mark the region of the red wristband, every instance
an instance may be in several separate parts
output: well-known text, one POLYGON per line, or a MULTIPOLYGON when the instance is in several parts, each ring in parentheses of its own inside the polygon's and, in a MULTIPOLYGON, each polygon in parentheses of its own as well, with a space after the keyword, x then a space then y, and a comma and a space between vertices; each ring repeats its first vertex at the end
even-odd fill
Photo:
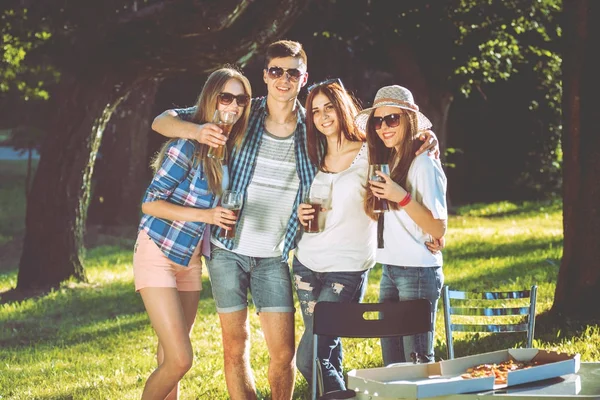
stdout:
POLYGON ((409 204, 412 198, 410 192, 407 192, 406 196, 399 202, 398 201, 398 205, 401 207, 404 207, 409 204))

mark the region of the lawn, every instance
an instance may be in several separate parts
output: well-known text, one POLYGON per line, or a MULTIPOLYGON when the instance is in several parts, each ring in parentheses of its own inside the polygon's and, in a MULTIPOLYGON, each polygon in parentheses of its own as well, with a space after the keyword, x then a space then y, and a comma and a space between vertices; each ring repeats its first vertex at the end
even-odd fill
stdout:
MULTIPOLYGON (((87 249, 85 263, 89 283, 66 282, 60 288, 40 297, 18 302, 0 302, 0 399, 139 399, 146 378, 153 369, 156 338, 150 326, 140 298, 133 290, 132 257, 133 237, 111 240, 112 245, 100 245, 87 249)), ((506 202, 465 206, 450 218, 444 269, 447 284, 465 289, 518 289, 538 284, 536 347, 580 354, 583 361, 600 361, 600 329, 597 325, 582 327, 555 324, 542 314, 551 308, 562 251, 562 214, 560 201, 517 204, 506 202)), ((197 323, 193 330, 194 366, 182 381, 182 399, 227 399, 224 380, 220 330, 207 274, 203 278, 204 291, 200 302, 197 323)), ((24 205, 20 167, 5 161, 0 163, 0 252, 19 241, 23 230, 24 205)), ((257 318, 252 314, 252 362, 261 398, 269 398, 267 375, 268 357, 257 318)), ((378 340, 345 340, 347 367, 367 367, 381 364, 378 340)), ((476 340, 459 340, 454 348, 457 356, 522 345, 524 336, 516 334, 499 343, 484 336, 476 340)), ((4 257, 0 254, 0 294, 16 286, 18 257, 4 257)), ((436 357, 445 358, 443 316, 438 312, 436 324, 436 357)), ((376 302, 380 269, 376 267, 371 273, 365 301, 376 302)), ((308 398, 308 387, 298 375, 295 398, 308 398)), ((296 313, 297 339, 302 329, 301 315, 296 313)))

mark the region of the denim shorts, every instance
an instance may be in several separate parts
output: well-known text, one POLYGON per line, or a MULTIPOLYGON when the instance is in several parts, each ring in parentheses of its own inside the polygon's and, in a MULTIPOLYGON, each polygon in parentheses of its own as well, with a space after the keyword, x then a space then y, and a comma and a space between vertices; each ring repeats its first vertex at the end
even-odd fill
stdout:
POLYGON ((257 312, 294 312, 294 308, 289 264, 282 262, 281 257, 262 258, 245 256, 212 245, 211 257, 207 265, 208 272, 211 283, 213 296, 219 313, 230 313, 248 308, 248 290, 251 294, 253 302, 257 312))

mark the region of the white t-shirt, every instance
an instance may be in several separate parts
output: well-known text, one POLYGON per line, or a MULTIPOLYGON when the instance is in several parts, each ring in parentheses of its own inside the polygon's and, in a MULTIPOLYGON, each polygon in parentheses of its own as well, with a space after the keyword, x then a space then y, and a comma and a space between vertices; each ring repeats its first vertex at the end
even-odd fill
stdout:
MULTIPOLYGON (((293 134, 285 138, 279 138, 265 131, 262 138, 256 160, 256 164, 252 178, 247 190, 247 197, 236 230, 238 242, 233 252, 246 256, 267 258, 281 256, 283 249, 283 242, 287 226, 299 187, 299 180, 296 169, 294 138, 293 134)), ((211 242, 220 248, 225 247, 213 238, 211 242)))
POLYGON ((313 185, 324 184, 330 184, 332 189, 330 209, 325 214, 325 229, 319 233, 303 233, 296 250, 296 256, 303 265, 316 272, 334 272, 361 271, 371 268, 375 263, 376 239, 376 222, 369 218, 364 211, 364 196, 368 170, 368 151, 365 143, 360 150, 349 168, 339 173, 326 173, 319 171, 313 181, 313 185))
MULTIPOLYGON (((377 249, 377 262, 390 265, 422 267, 443 266, 443 258, 441 252, 433 254, 425 247, 425 242, 430 241, 431 237, 418 226, 402 208, 396 211, 391 210, 385 213, 384 232, 384 249, 377 249)), ((406 190, 411 193, 413 201, 417 201, 432 212, 434 219, 447 220, 446 190, 447 184, 446 177, 439 160, 431 157, 425 152, 414 159, 408 173, 406 190)))

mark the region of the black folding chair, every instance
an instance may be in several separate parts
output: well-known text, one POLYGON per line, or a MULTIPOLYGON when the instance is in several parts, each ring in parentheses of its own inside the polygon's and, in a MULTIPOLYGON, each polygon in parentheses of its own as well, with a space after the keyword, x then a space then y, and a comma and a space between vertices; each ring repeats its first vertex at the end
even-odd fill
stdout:
POLYGON ((502 292, 495 291, 489 292, 474 292, 454 290, 450 290, 448 286, 444 286, 442 292, 448 359, 454 359, 453 333, 457 331, 462 332, 485 332, 492 333, 527 332, 527 348, 532 347, 534 334, 537 286, 533 285, 529 290, 522 290, 502 292), (505 316, 526 316, 525 322, 517 323, 511 322, 505 316), (518 300, 528 303, 520 306, 515 306, 518 300))
POLYGON ((318 390, 322 391, 323 386, 317 354, 319 335, 353 338, 375 338, 403 336, 429 332, 433 330, 433 324, 431 310, 431 301, 424 299, 418 299, 391 303, 353 303, 319 302, 315 305, 313 316, 313 359, 312 382, 312 400, 345 399, 353 397, 357 394, 352 390, 332 392, 318 397, 318 390), (366 319, 364 313, 379 312, 379 319, 366 319))

